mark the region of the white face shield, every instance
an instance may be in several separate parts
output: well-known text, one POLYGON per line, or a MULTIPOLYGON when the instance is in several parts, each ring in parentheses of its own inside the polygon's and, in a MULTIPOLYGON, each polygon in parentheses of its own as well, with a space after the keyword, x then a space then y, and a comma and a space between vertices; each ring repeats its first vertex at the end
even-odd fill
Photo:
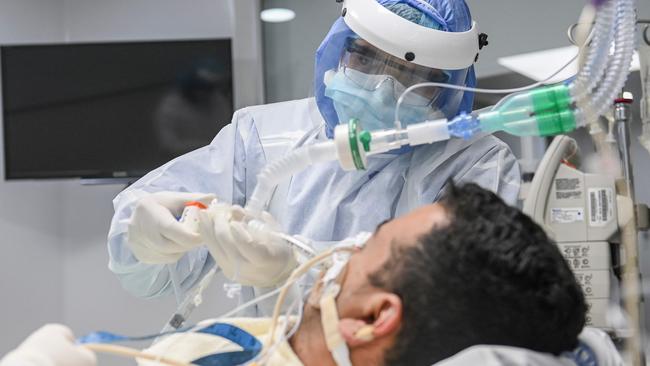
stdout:
POLYGON ((479 50, 479 35, 476 23, 467 32, 449 32, 423 26, 401 17, 374 0, 344 0, 342 6, 342 18, 345 24, 339 32, 330 36, 333 41, 318 51, 329 57, 335 57, 339 64, 324 72, 324 96, 330 99, 338 117, 338 123, 348 123, 350 119, 358 119, 365 130, 376 130, 422 122, 431 119, 455 116, 466 94, 462 91, 433 87, 419 88, 405 95, 399 115, 395 118, 395 108, 398 100, 407 88, 421 83, 432 82, 455 85, 466 85, 469 72, 477 57, 479 50))
MULTIPOLYGON (((392 97, 398 99, 407 87, 427 82, 447 83, 451 78, 451 73, 447 71, 418 65, 401 60, 379 49, 361 38, 348 38, 345 43, 345 47, 339 65, 339 70, 357 86, 367 91, 373 92, 379 90, 384 84, 388 84, 392 89, 392 97)), ((408 105, 419 106, 433 106, 441 93, 440 88, 422 88, 406 95, 404 103, 408 105)))

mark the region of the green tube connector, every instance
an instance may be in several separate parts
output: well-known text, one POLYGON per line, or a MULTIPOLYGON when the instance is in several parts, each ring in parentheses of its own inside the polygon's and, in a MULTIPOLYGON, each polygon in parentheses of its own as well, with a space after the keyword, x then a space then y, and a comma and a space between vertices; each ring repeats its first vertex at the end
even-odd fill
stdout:
POLYGON ((479 113, 478 117, 481 130, 487 132, 503 131, 518 136, 549 136, 566 133, 576 129, 576 121, 573 102, 567 85, 562 84, 538 88, 527 92, 510 95, 490 111, 479 113))
POLYGON ((576 129, 576 120, 573 110, 573 101, 567 85, 557 85, 555 86, 541 88, 531 91, 531 95, 534 107, 534 111, 539 130, 539 136, 551 136, 570 132, 576 129))

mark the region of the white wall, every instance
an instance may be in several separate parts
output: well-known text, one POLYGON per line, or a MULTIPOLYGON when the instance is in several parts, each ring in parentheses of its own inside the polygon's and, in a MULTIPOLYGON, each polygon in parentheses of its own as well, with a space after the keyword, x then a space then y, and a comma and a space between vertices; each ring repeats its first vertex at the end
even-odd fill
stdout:
POLYGON ((289 22, 281 23, 263 23, 264 53, 267 102, 275 102, 303 98, 312 94, 313 84, 314 60, 315 52, 334 21, 339 17, 341 6, 334 1, 310 0, 264 0, 265 8, 284 7, 294 10, 297 18, 289 22))
MULTIPOLYGON (((138 299, 125 292, 107 266, 106 236, 112 212, 111 199, 124 187, 119 185, 99 186, 83 186, 77 181, 65 181, 0 182, 0 286, 0 319, 3 329, 0 333, 0 356, 12 348, 33 329, 46 322, 64 322, 80 333, 101 329, 121 331, 131 335, 158 331, 175 309, 175 299, 149 300, 138 299)), ((1 0, 0 5, 0 44, 118 41, 164 39, 212 38, 233 37, 236 106, 242 106, 261 103, 263 97, 261 79, 261 47, 259 43, 259 27, 256 23, 259 6, 257 0, 104 0, 1 0), (241 17, 237 25, 232 21, 234 13, 241 17)), ((219 290, 220 284, 216 283, 203 306, 197 311, 196 319, 216 316, 233 303, 223 299, 219 290)), ((122 365, 125 361, 116 359, 102 359, 104 365, 122 365)))
MULTIPOLYGON (((63 321, 63 266, 64 256, 61 239, 62 229, 60 211, 63 202, 60 193, 63 186, 58 182, 36 183, 15 183, 2 180, 0 184, 0 287, 0 322, 3 326, 0 336, 0 355, 18 343, 22 336, 44 322, 63 321)), ((0 6, 0 43, 46 42, 58 39, 62 36, 62 21, 63 15, 61 1, 15 0, 3 0, 0 6)), ((4 175, 3 154, 0 148, 0 176, 4 175)), ((2 140, 2 131, 0 127, 0 144, 2 140)))
POLYGON ((61 209, 63 202, 60 196, 61 186, 57 183, 14 183, 0 182, 0 260, 0 323, 3 329, 0 333, 0 354, 4 353, 16 344, 29 331, 46 322, 63 321, 63 270, 64 254, 61 241, 61 209))
POLYGON ((232 36, 232 22, 230 18, 232 5, 231 1, 221 0, 194 0, 190 2, 174 0, 112 0, 108 1, 94 0, 65 0, 65 19, 66 39, 73 42, 82 41, 95 42, 99 41, 136 40, 153 40, 211 38, 219 37, 228 38, 232 36))
POLYGON ((64 33, 64 0, 1 0, 0 5, 0 41, 3 44, 20 43, 30 43, 47 42, 60 40, 64 33))

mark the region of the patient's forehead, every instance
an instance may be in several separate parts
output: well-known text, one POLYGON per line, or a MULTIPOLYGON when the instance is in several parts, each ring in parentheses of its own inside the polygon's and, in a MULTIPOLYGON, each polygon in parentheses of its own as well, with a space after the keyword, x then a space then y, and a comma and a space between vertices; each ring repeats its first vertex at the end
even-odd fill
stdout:
POLYGON ((390 221, 384 225, 380 230, 382 235, 386 235, 405 243, 414 243, 419 237, 428 232, 435 226, 439 227, 448 225, 449 221, 446 210, 442 204, 436 203, 423 206, 405 215, 390 221))
POLYGON ((431 231, 434 226, 443 227, 449 224, 449 220, 446 213, 444 206, 438 203, 424 206, 413 211, 408 214, 384 223, 380 225, 373 235, 368 241, 365 248, 359 255, 359 261, 371 272, 381 267, 391 255, 391 247, 394 245, 412 245, 416 243, 419 237, 431 231))

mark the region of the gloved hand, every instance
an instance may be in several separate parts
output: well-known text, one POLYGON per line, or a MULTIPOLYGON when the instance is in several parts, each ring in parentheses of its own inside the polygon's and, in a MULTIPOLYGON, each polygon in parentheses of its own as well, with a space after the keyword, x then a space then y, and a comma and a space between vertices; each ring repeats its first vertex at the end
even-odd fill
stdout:
POLYGON ((200 220, 201 234, 208 249, 226 277, 243 285, 262 287, 272 287, 283 283, 298 265, 292 247, 284 240, 269 233, 269 231, 281 232, 281 229, 269 213, 264 212, 256 225, 250 225, 244 220, 251 217, 242 207, 216 203, 200 213, 200 220))
POLYGON ((139 200, 131 217, 128 229, 128 245, 137 259, 143 263, 154 264, 167 264, 177 262, 184 254, 202 243, 201 237, 198 232, 194 232, 177 220, 184 210, 186 203, 194 201, 200 202, 208 206, 216 197, 211 194, 172 192, 157 192, 144 197, 139 200))
POLYGON ((37 330, 31 335, 15 350, 6 355, 0 362, 0 366, 93 366, 97 364, 96 357, 93 352, 83 347, 74 344, 74 338, 70 329, 62 325, 54 324, 48 324, 37 330))

